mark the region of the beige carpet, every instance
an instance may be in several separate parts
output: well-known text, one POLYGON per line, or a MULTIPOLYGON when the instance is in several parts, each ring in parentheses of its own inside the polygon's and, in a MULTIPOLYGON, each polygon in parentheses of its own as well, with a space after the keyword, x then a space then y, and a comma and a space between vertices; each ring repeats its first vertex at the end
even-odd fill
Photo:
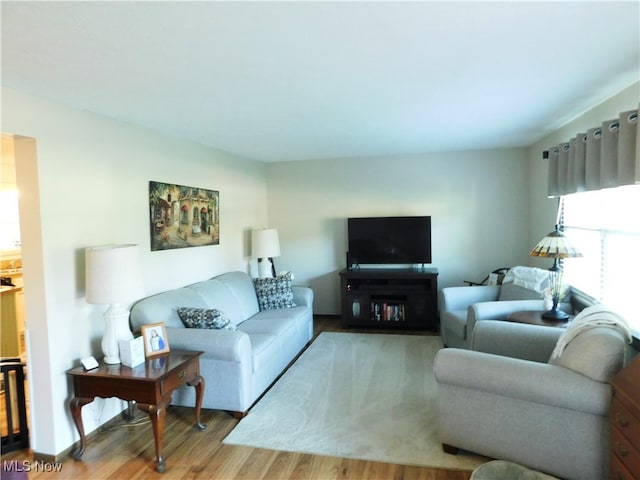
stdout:
POLYGON ((445 454, 436 438, 436 405, 437 387, 432 370, 434 355, 443 346, 439 337, 380 334, 325 333, 320 335, 314 342, 225 439, 223 443, 271 449, 403 464, 471 470, 488 460, 482 457, 462 452, 456 456, 445 454))

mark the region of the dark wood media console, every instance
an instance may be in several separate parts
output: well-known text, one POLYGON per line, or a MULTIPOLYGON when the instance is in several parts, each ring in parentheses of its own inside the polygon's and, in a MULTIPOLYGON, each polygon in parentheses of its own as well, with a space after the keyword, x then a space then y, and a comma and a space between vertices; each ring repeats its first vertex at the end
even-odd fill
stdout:
POLYGON ((437 280, 438 272, 436 268, 421 268, 419 269, 345 269, 339 272, 341 283, 342 320, 346 326, 367 326, 379 328, 418 329, 439 330, 439 321, 437 309, 437 280))

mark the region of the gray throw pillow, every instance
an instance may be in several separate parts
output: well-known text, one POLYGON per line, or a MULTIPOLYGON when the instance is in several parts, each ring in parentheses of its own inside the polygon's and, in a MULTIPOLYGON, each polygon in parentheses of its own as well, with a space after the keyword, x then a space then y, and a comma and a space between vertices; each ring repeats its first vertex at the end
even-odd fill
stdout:
POLYGON ((186 328, 217 329, 237 330, 237 328, 224 313, 216 309, 210 309, 187 307, 181 307, 176 310, 179 316, 186 328))
POLYGON ((287 308, 291 308, 296 306, 293 300, 292 281, 292 275, 290 271, 285 274, 272 278, 254 278, 254 284, 258 300, 259 307, 261 311, 274 309, 287 308))

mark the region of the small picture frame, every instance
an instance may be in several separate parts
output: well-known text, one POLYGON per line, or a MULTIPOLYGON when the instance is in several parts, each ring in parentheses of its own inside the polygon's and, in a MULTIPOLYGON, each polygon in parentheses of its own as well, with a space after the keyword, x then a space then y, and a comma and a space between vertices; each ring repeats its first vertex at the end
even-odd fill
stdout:
POLYGON ((164 321, 159 323, 143 325, 141 328, 142 337, 144 338, 144 345, 145 357, 150 357, 161 354, 166 353, 170 351, 166 329, 164 321))

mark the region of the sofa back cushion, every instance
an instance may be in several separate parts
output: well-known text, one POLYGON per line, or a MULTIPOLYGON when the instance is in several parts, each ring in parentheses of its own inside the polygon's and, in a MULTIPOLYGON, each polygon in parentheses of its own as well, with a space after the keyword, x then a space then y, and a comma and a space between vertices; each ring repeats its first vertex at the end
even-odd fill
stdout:
POLYGON ((134 304, 131 309, 130 320, 134 331, 139 331, 142 325, 153 323, 164 322, 166 327, 179 328, 184 328, 184 325, 177 313, 177 307, 189 307, 208 308, 207 304, 204 300, 196 291, 192 290, 188 287, 184 287, 154 295, 143 299, 134 304))
POLYGON ((626 345, 623 335, 617 329, 606 327, 595 327, 582 332, 570 341, 558 357, 553 357, 549 360, 550 364, 558 365, 586 376, 600 382, 609 382, 614 375, 623 367, 626 345))
POLYGON ((130 320, 135 332, 140 330, 141 325, 151 323, 164 322, 166 327, 185 328, 183 323, 178 314, 178 308, 183 307, 214 309, 222 311, 235 326, 259 312, 256 293, 251 277, 246 273, 237 271, 226 273, 208 280, 148 297, 139 301, 132 306, 130 320))
MULTIPOLYGON (((204 301, 208 309, 216 309, 225 313, 225 314, 235 326, 246 319, 242 306, 242 302, 236 297, 228 286, 217 278, 209 279, 189 286, 187 288, 197 293, 204 301)), ((189 307, 193 305, 179 305, 189 307)))
MULTIPOLYGON (((252 278, 247 273, 239 271, 234 271, 223 274, 215 278, 226 285, 236 301, 241 312, 242 321, 246 320, 259 312, 258 300, 252 278)), ((224 311, 229 315, 231 313, 224 311)))

